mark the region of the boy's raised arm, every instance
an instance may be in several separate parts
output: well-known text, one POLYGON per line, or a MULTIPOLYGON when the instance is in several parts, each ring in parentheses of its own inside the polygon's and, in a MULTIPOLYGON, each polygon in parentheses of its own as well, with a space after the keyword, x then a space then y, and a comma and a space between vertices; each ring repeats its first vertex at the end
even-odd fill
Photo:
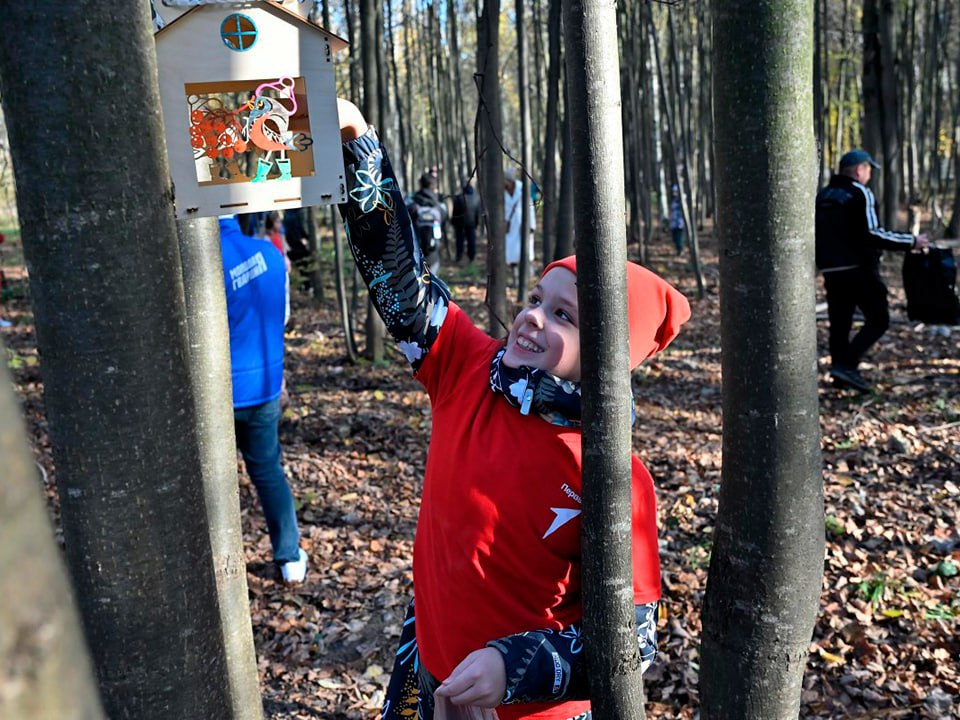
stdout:
POLYGON ((445 319, 450 296, 447 287, 427 269, 392 166, 374 128, 369 126, 356 106, 338 98, 348 201, 339 207, 346 224, 348 241, 359 269, 370 291, 371 298, 386 326, 415 371, 419 368, 436 338, 445 319))

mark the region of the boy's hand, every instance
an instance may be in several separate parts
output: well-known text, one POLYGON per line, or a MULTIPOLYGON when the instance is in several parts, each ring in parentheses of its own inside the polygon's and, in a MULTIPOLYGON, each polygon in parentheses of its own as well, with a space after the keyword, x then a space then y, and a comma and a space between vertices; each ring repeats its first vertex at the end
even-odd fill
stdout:
POLYGON ((342 142, 348 142, 357 138, 366 132, 368 125, 364 118, 362 113, 356 105, 349 101, 338 97, 337 102, 342 142))
POLYGON ((454 704, 491 708, 495 707, 501 703, 506 689, 506 676, 505 667, 501 654, 493 648, 484 648, 470 653, 453 671, 437 690, 435 694, 448 697, 454 704))
POLYGON ((929 240, 927 234, 920 234, 915 236, 914 245, 914 249, 924 251, 928 250, 929 246, 929 240))

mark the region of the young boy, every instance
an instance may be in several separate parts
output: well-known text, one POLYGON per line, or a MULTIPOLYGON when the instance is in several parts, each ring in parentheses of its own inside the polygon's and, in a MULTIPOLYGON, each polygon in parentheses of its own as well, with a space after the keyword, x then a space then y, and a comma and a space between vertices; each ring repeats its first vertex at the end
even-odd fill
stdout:
MULTIPOLYGON (((340 114, 350 201, 342 207, 351 247, 375 305, 431 398, 433 425, 414 551, 414 591, 383 712, 383 718, 433 718, 435 696, 459 705, 496 709, 499 719, 588 717, 589 709, 581 639, 580 532, 581 470, 579 325, 575 257, 550 264, 512 325, 506 344, 479 331, 453 301, 446 286, 426 269, 390 163, 377 137, 354 105, 341 101, 340 114)), ((660 586, 654 489, 650 474, 634 456, 632 486, 633 564, 638 641, 645 667, 653 660, 660 586)), ((627 263, 631 366, 667 346, 690 315, 686 298, 651 272, 627 263)))

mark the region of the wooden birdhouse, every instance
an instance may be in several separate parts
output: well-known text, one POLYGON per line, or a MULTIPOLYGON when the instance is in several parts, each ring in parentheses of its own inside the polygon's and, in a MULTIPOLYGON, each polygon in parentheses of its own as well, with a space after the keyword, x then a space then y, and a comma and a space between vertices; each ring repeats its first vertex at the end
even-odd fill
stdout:
POLYGON ((169 161, 174 184, 176 217, 186 218, 283 209, 345 202, 346 192, 340 142, 333 58, 348 43, 293 12, 270 1, 237 5, 212 4, 191 7, 155 32, 161 100, 169 161))

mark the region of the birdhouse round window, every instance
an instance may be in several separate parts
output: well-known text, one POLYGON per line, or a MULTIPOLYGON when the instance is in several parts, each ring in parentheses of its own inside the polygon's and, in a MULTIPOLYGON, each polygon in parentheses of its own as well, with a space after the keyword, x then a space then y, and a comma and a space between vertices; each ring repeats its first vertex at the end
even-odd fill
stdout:
POLYGON ((248 51, 256 42, 258 35, 258 31, 252 19, 244 14, 234 13, 226 17, 220 26, 220 35, 225 45, 233 51, 248 51))

